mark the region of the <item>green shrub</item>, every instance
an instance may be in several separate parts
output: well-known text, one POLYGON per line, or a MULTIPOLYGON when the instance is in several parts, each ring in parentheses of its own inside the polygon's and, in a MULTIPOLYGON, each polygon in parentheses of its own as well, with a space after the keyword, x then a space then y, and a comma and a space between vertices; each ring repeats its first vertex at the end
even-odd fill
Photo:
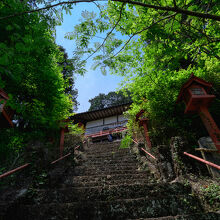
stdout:
POLYGON ((15 154, 20 152, 24 146, 24 135, 21 134, 18 130, 14 129, 3 129, 5 130, 1 130, 0 141, 0 161, 4 160, 7 158, 9 158, 15 154))
POLYGON ((203 191, 205 195, 205 197, 207 197, 209 202, 211 205, 217 202, 220 202, 220 186, 216 184, 213 184, 215 183, 209 185, 204 189, 203 190, 203 191))
POLYGON ((119 148, 121 149, 125 148, 129 148, 132 142, 132 139, 130 135, 126 135, 122 140, 119 148))

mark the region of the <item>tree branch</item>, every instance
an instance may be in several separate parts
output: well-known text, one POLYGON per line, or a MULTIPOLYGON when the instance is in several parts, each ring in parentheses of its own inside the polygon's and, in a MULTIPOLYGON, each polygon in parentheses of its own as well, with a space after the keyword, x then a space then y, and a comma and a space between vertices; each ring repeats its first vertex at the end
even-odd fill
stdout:
POLYGON ((3 17, 0 17, 0 20, 6 19, 14 17, 19 16, 26 14, 32 13, 34 12, 38 12, 44 10, 45 10, 56 7, 61 5, 70 4, 83 3, 88 2, 88 3, 96 1, 97 0, 77 0, 73 1, 64 1, 53 5, 49 5, 45 7, 31 10, 27 11, 22 11, 24 12, 17 13, 3 17))
POLYGON ((219 61, 220 59, 220 57, 216 54, 212 54, 210 50, 209 50, 205 47, 203 47, 201 48, 203 52, 210 56, 211 55, 218 59, 219 61))
POLYGON ((141 32, 145 31, 153 26, 158 23, 162 21, 172 17, 176 15, 178 13, 174 13, 174 14, 166 16, 155 22, 149 26, 141 30, 136 32, 131 36, 129 38, 120 50, 115 54, 109 58, 107 59, 110 59, 118 55, 126 46, 131 40, 132 38, 138 34, 143 33, 141 32))
MULTIPOLYGON (((216 39, 214 38, 213 37, 208 35, 204 32, 201 32, 205 30, 203 29, 201 29, 201 30, 186 22, 182 22, 184 25, 189 27, 197 31, 197 33, 199 33, 206 37, 209 42, 216 42, 211 39, 216 39)), ((174 20, 179 21, 177 19, 174 20)), ((218 38, 217 40, 219 40, 218 38)))
POLYGON ((101 15, 102 12, 99 4, 98 5, 95 1, 91 2, 96 5, 95 6, 99 9, 101 15))
MULTIPOLYGON (((12 170, 10 169, 14 168, 14 166, 17 162, 21 155, 18 153, 17 152, 17 156, 14 160, 12 164, 13 165, 11 165, 9 170, 12 170)), ((22 153, 22 155, 23 155, 23 154, 22 153)))
MULTIPOLYGON (((148 4, 140 2, 129 0, 110 0, 114 2, 130 3, 128 4, 138 5, 143 7, 155 9, 155 10, 170 11, 175 12, 180 14, 184 14, 200 18, 216 20, 216 21, 220 21, 220 16, 207 13, 204 13, 193 11, 188 10, 177 7, 161 6, 148 4)), ((37 12, 55 7, 62 5, 69 4, 73 4, 86 2, 91 3, 89 2, 107 1, 105 0, 76 0, 74 1, 64 1, 53 5, 49 5, 45 7, 27 11, 22 12, 11 15, 6 16, 4 17, 0 17, 0 21, 1 20, 18 16, 30 13, 37 12)))
POLYGON ((148 8, 152 8, 157 10, 170 11, 182 14, 184 14, 196 17, 210 19, 218 21, 220 21, 220 16, 206 13, 204 13, 193 11, 182 9, 178 7, 160 6, 153 5, 140 2, 129 0, 113 0, 111 1, 118 2, 122 2, 131 4, 136 5, 142 6, 148 8))
POLYGON ((109 31, 102 43, 93 53, 88 56, 85 60, 86 61, 92 56, 102 47, 104 47, 102 46, 106 43, 105 42, 110 35, 114 30, 119 23, 121 19, 122 15, 122 11, 125 4, 123 2, 121 9, 120 8, 120 13, 118 21, 116 23, 110 31, 110 33, 109 31))

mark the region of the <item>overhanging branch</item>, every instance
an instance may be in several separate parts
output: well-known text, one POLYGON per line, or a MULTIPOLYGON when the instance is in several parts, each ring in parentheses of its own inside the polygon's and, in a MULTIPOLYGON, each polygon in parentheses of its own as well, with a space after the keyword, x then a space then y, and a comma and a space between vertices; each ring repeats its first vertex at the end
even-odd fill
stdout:
POLYGON ((60 2, 56 4, 52 5, 49 5, 45 7, 31 10, 27 11, 22 11, 24 12, 17 13, 3 17, 0 17, 0 20, 6 19, 14 17, 19 16, 26 14, 32 13, 34 12, 38 12, 44 10, 45 10, 59 6, 64 5, 70 4, 83 3, 87 3, 85 2, 91 3, 97 1, 95 0, 76 0, 74 1, 66 1, 60 2))
POLYGON ((157 21, 156 21, 152 24, 139 31, 135 32, 134 34, 129 37, 129 38, 125 43, 121 49, 115 54, 109 58, 107 59, 111 59, 116 56, 126 47, 133 37, 149 29, 154 26, 154 25, 159 23, 164 20, 168 19, 175 16, 177 13, 176 13, 169 15, 162 18, 157 21))
POLYGON ((123 8, 125 4, 122 4, 122 6, 120 10, 119 18, 116 23, 110 31, 110 33, 109 31, 102 43, 93 53, 89 55, 86 59, 87 60, 97 52, 98 52, 100 48, 104 46, 105 43, 108 38, 112 33, 116 27, 119 23, 121 19, 122 15, 123 8))
POLYGON ((198 12, 194 11, 186 10, 178 7, 160 6, 153 5, 140 2, 133 1, 129 0, 113 0, 111 1, 118 2, 122 2, 131 4, 136 5, 137 5, 148 8, 152 8, 157 10, 170 11, 175 12, 180 14, 184 14, 192 16, 201 18, 210 19, 218 21, 220 21, 220 16, 211 14, 198 12))
MULTIPOLYGON (((135 1, 129 0, 110 0, 114 2, 130 3, 128 4, 138 5, 143 7, 155 9, 155 10, 170 11, 180 14, 183 14, 195 17, 220 21, 220 16, 207 13, 192 11, 180 8, 176 6, 172 7, 167 6, 163 6, 153 5, 135 1)), ((31 13, 49 9, 55 7, 62 5, 69 4, 83 3, 88 2, 86 3, 99 2, 103 2, 107 0, 76 0, 74 1, 64 1, 53 5, 49 5, 45 7, 27 11, 17 13, 3 17, 0 17, 0 20, 6 19, 31 13)))

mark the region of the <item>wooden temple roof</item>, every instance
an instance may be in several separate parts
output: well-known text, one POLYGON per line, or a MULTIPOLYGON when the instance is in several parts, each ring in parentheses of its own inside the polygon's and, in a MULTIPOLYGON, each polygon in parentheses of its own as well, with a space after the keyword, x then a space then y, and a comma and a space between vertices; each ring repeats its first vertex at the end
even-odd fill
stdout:
POLYGON ((75 124, 76 123, 80 122, 85 123, 89 121, 97 120, 99 119, 121 114, 127 110, 131 104, 132 103, 125 103, 127 104, 123 104, 106 108, 98 110, 91 111, 79 113, 71 117, 71 120, 74 120, 75 124))

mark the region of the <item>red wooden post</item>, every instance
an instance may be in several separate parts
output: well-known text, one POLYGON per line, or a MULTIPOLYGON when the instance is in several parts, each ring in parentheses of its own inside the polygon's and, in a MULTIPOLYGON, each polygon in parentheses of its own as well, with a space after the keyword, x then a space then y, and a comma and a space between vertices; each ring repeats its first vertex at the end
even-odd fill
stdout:
POLYGON ((3 108, 2 113, 12 128, 14 126, 13 123, 7 113, 6 113, 4 109, 3 108))
POLYGON ((152 147, 148 131, 147 121, 149 120, 146 119, 138 119, 140 120, 140 124, 142 125, 144 129, 145 137, 148 147, 151 148, 152 147))
POLYGON ((61 128, 60 133, 60 156, 61 158, 63 154, 64 144, 64 138, 65 128, 61 128))
POLYGON ((12 120, 11 120, 14 114, 15 113, 11 110, 13 109, 7 108, 5 108, 5 106, 9 97, 5 91, 0 88, 0 99, 1 103, 3 100, 3 104, 0 103, 0 113, 1 111, 4 117, 8 122, 11 127, 13 127, 14 126, 12 120))
POLYGON ((220 154, 220 131, 212 117, 208 110, 206 106, 200 106, 200 116, 210 136, 212 140, 215 144, 215 145, 219 152, 220 154))
POLYGON ((145 137, 148 147, 150 148, 152 147, 150 139, 149 134, 147 123, 148 119, 146 118, 139 118, 143 115, 144 111, 145 110, 141 110, 140 112, 136 114, 136 121, 139 121, 139 125, 142 126, 143 126, 145 135, 145 137))

